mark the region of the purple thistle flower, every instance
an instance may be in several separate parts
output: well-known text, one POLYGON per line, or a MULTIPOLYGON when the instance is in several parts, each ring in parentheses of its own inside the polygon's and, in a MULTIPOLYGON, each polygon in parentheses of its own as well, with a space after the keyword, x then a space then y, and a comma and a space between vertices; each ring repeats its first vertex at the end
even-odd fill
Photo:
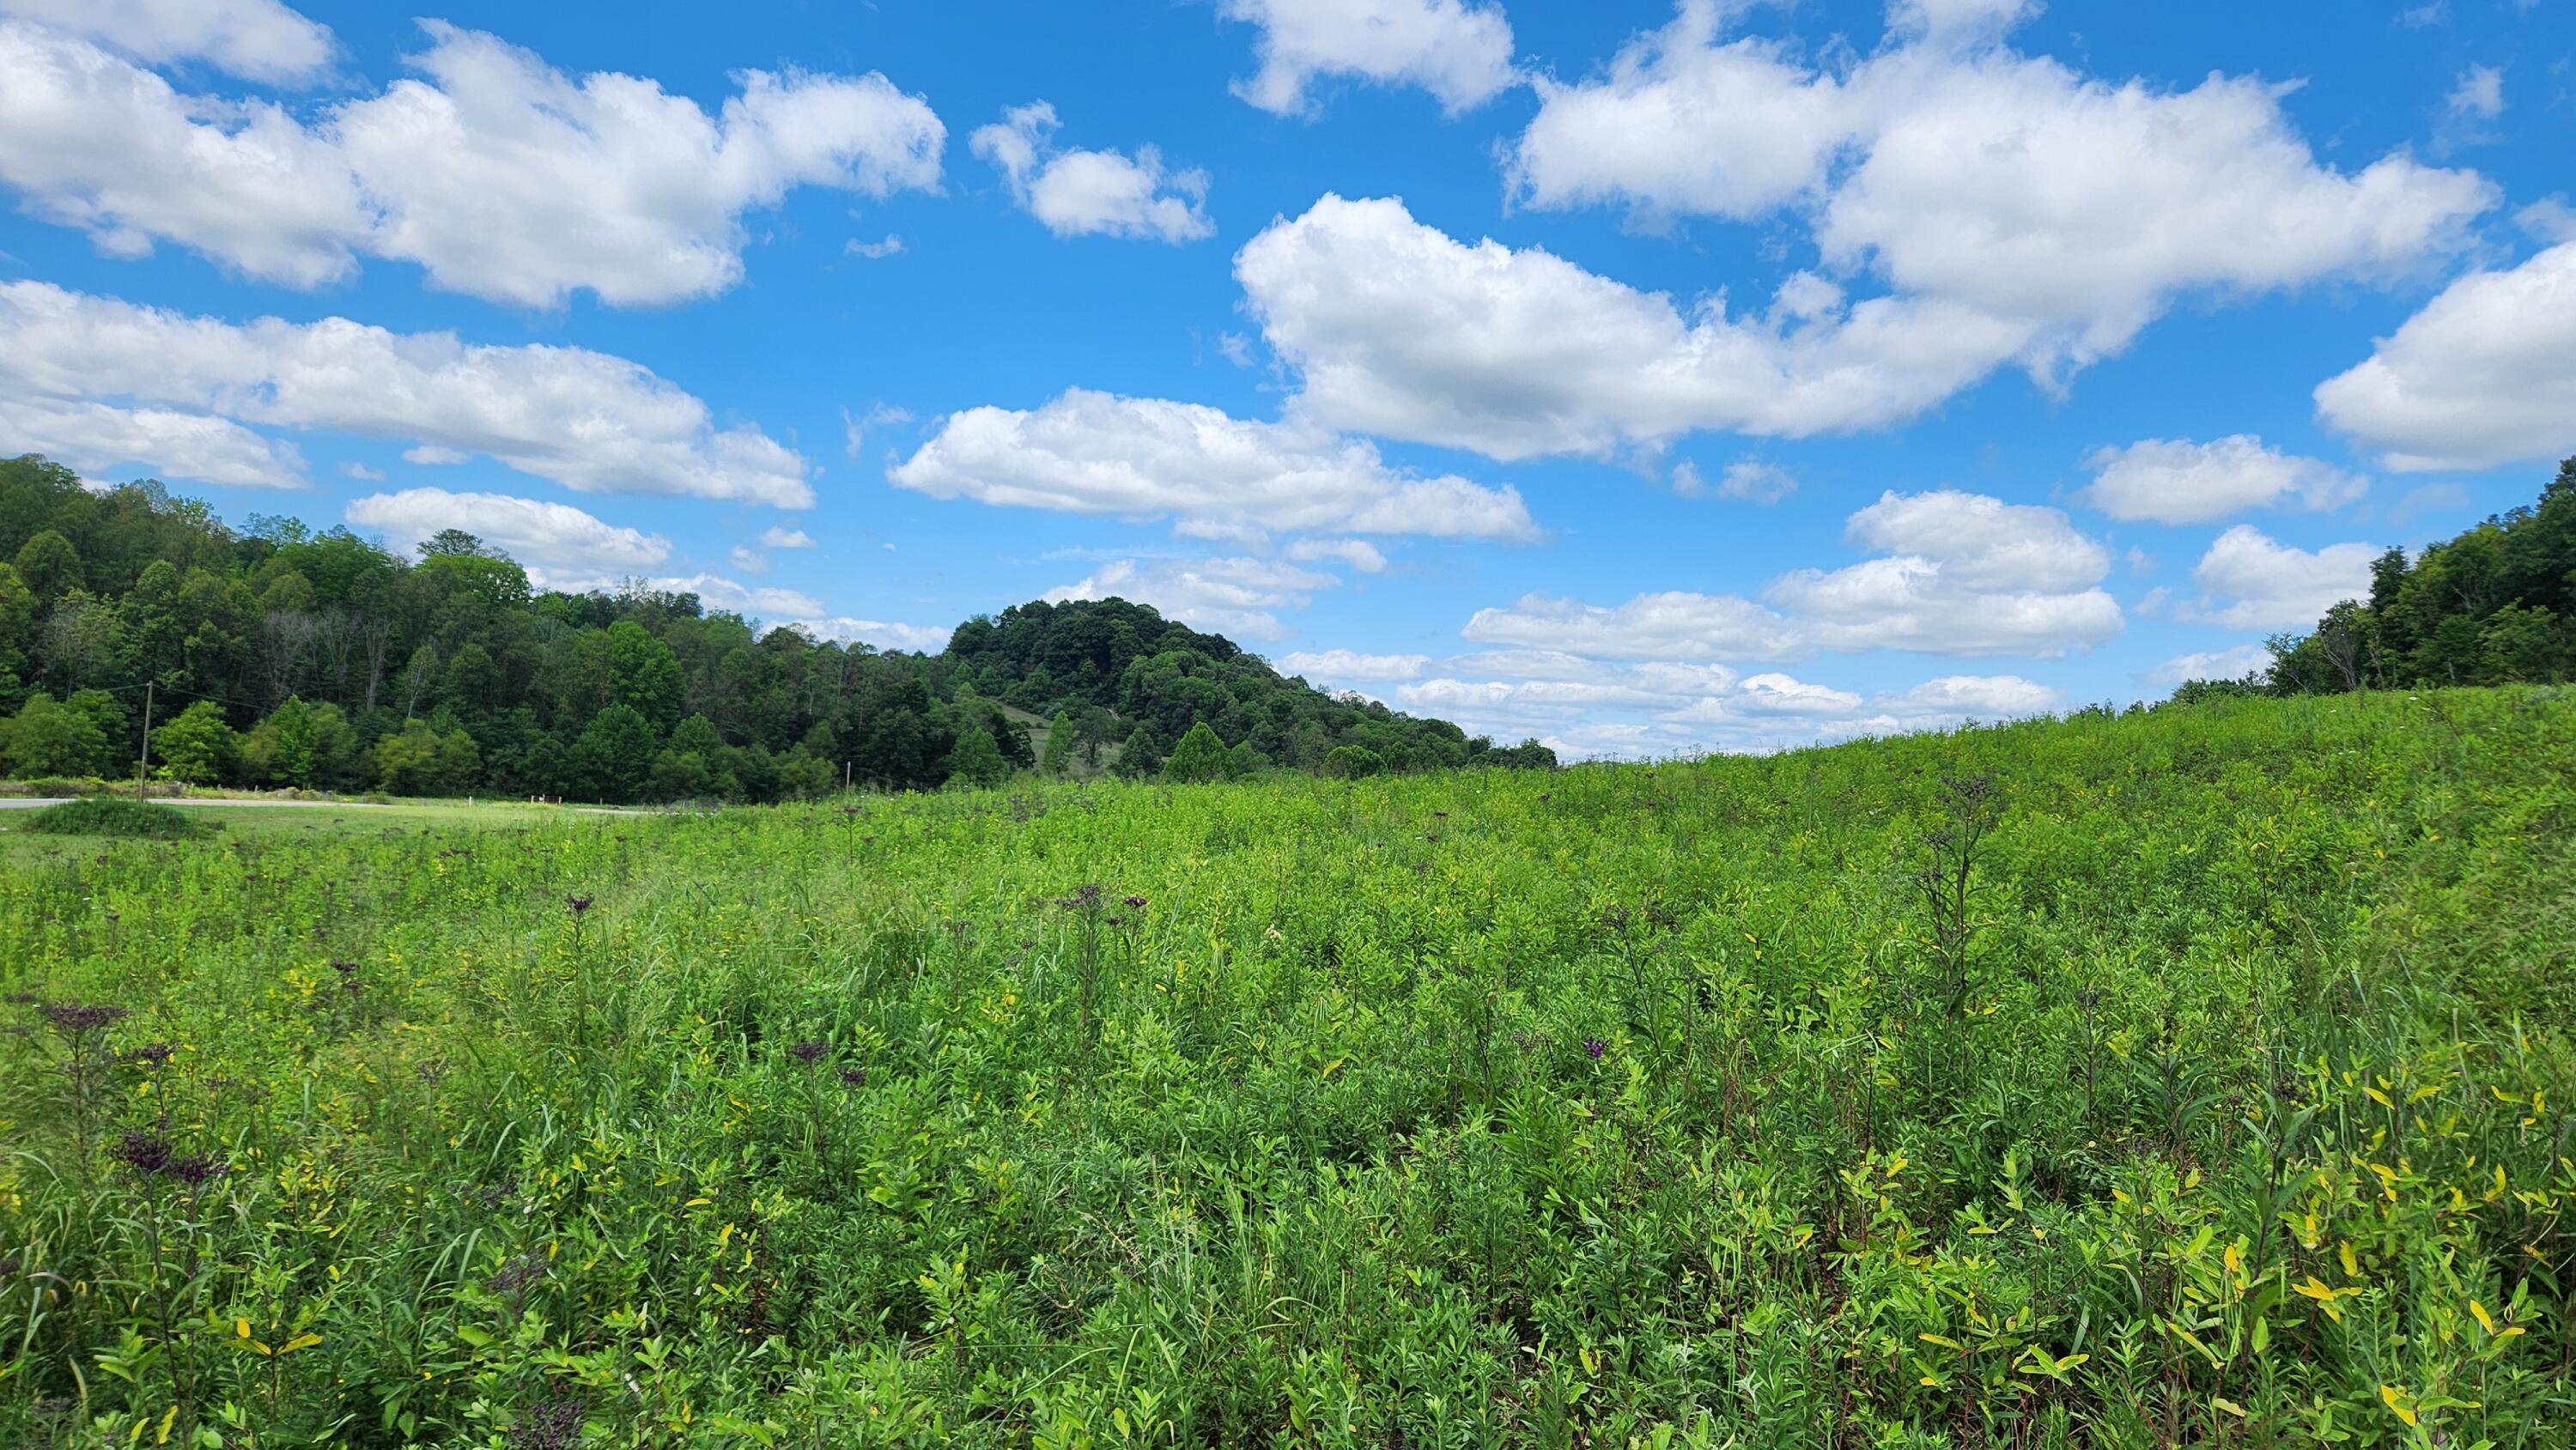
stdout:
POLYGON ((592 907, 594 897, 586 896, 566 896, 565 902, 577 921, 592 907))
POLYGON ((1609 1046, 1603 1039, 1588 1035, 1584 1041, 1584 1050, 1588 1058, 1597 1061, 1604 1057, 1609 1046))
POLYGON ((165 1042, 155 1042, 129 1050, 121 1055, 124 1061, 156 1068, 164 1065, 175 1053, 175 1045, 165 1042))
POLYGON ((826 1055, 829 1050, 829 1043, 818 1040, 805 1040, 797 1043, 789 1048, 789 1054, 800 1062, 812 1063, 826 1055))
POLYGON ((847 1085, 854 1087, 864 1087, 868 1080, 868 1069, 864 1066, 845 1066, 839 1070, 839 1077, 847 1085))
POLYGON ((1123 905, 1132 910, 1141 910, 1148 905, 1148 899, 1141 895, 1129 895, 1122 899, 1123 905))

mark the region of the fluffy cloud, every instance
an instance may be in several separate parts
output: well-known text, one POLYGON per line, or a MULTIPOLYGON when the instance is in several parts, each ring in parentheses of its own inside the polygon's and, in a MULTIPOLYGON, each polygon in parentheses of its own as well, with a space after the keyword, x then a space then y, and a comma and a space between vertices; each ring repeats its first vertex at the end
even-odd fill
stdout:
POLYGON ((1199 537, 1226 537, 1249 528, 1527 540, 1538 533, 1515 489, 1482 487, 1453 475, 1424 478, 1387 466, 1372 445, 1298 426, 1238 419, 1209 406, 1073 389, 1033 411, 980 407, 953 414, 917 452, 887 473, 894 484, 938 497, 1087 514, 1172 515, 1199 537))
POLYGON ((2447 108, 2454 119, 2470 121, 2491 121, 2500 117, 2506 107, 2502 92, 2502 72, 2496 67, 2474 64, 2461 74, 2447 99, 2447 108))
POLYGON ((869 196, 936 185, 945 130, 928 106, 874 73, 857 78, 745 71, 716 116, 644 79, 604 72, 575 80, 492 36, 424 21, 431 45, 410 62, 423 76, 330 108, 311 126, 274 104, 182 95, 158 76, 62 31, 0 21, 0 174, 39 216, 87 230, 104 250, 129 257, 171 240, 261 279, 308 288, 346 276, 362 254, 420 263, 433 286, 524 306, 553 306, 584 287, 611 304, 663 304, 724 291, 742 277, 743 212, 774 205, 796 186, 825 186, 869 196))
POLYGON ((764 547, 774 549, 803 549, 815 547, 815 541, 804 530, 772 525, 759 537, 759 543, 764 547))
POLYGON ((126 258, 148 254, 156 239, 176 239, 255 277, 305 288, 336 280, 354 268, 352 247, 368 233, 371 217, 359 183, 328 140, 309 132, 285 110, 262 101, 226 102, 180 96, 164 80, 84 41, 17 22, 0 23, 0 179, 21 192, 25 208, 43 219, 84 229, 103 251, 126 258))
POLYGON ((1804 652, 1804 641, 1794 622, 1742 597, 1668 591, 1638 595, 1613 608, 1538 594, 1525 595, 1508 607, 1479 609, 1462 629, 1463 637, 1474 642, 1618 659, 1690 656, 1749 659, 1788 659, 1804 652))
POLYGON ((1212 236, 1215 228, 1203 209, 1209 178, 1202 168, 1167 173, 1156 147, 1143 146, 1131 157, 1113 150, 1062 150, 1051 143, 1059 122, 1051 105, 1042 101, 1006 110, 1004 122, 978 128, 970 138, 970 149, 1001 171, 1016 202, 1059 237, 1096 234, 1179 243, 1212 236))
POLYGON ((254 439, 239 424, 341 432, 490 456, 511 467, 586 492, 695 496, 803 507, 814 501, 805 460, 751 426, 718 430, 705 403, 631 361, 575 347, 469 345, 450 333, 399 334, 336 317, 301 325, 270 318, 239 325, 67 291, 41 282, 0 283, 0 379, 25 407, 124 412, 138 441, 149 436, 164 413, 198 417, 199 443, 138 458, 171 474, 220 482, 290 482, 295 472, 291 451, 268 450, 265 480, 239 475, 254 439), (210 438, 225 439, 233 465, 203 450, 210 438))
POLYGON ((2367 543, 2337 544, 2312 552, 2281 544, 2250 525, 2238 525, 2219 535, 2195 570, 2195 579, 2205 592, 2201 599, 2177 609, 2178 617, 2239 630, 2304 630, 2312 627, 2336 602, 2368 597, 2372 565, 2381 550, 2367 543))
POLYGON ((1295 652, 1284 655, 1273 663, 1282 673, 1332 681, 1398 681, 1418 678, 1431 661, 1427 655, 1413 654, 1384 655, 1359 653, 1342 648, 1319 652, 1295 652))
POLYGON ((430 445, 420 445, 403 450, 400 456, 405 462, 418 466, 438 467, 459 465, 469 461, 472 455, 460 449, 430 445))
POLYGON ((795 621, 795 627, 819 639, 866 643, 881 650, 934 653, 945 649, 953 633, 950 628, 875 621, 846 617, 830 617, 795 621))
POLYGON ((747 586, 737 581, 707 573, 681 577, 650 578, 644 581, 647 587, 658 591, 696 594, 706 607, 773 621, 790 622, 822 616, 826 606, 813 597, 791 589, 747 586))
POLYGON ((1618 664, 1550 650, 1514 650, 1460 656, 1437 664, 1438 675, 1400 686, 1397 699, 1408 708, 1445 714, 1469 727, 1505 737, 1535 732, 1569 753, 1635 757, 1776 748, 1865 733, 1887 733, 2035 714, 2058 706, 2058 691, 2017 676, 1948 676, 1874 696, 1773 671, 1742 677, 1726 666, 1658 661, 1618 664))
POLYGON ((570 505, 490 493, 458 493, 435 488, 417 488, 356 498, 345 507, 344 519, 353 526, 380 531, 394 550, 407 553, 420 541, 448 528, 465 530, 512 555, 541 587, 570 587, 565 581, 592 581, 640 575, 664 563, 672 550, 667 538, 611 524, 570 505))
POLYGON ((1338 577, 1256 557, 1111 562, 1077 583, 1048 591, 1043 597, 1051 603, 1117 597, 1154 606, 1167 615, 1197 628, 1254 639, 1277 639, 1286 635, 1275 611, 1305 608, 1315 592, 1338 586, 1338 577))
POLYGON ((1372 574, 1382 572, 1388 564, 1382 551, 1368 541, 1359 539, 1309 539, 1294 541, 1287 550, 1288 557, 1303 562, 1337 561, 1359 572, 1372 574))
POLYGON ((332 61, 335 47, 330 31, 275 0, 0 0, 0 14, 20 17, 93 39, 151 64, 200 60, 245 79, 272 84, 294 84, 316 80, 332 61))
POLYGON ((1236 274, 1274 352, 1304 372, 1298 408, 1323 425, 1473 449, 1506 460, 1559 452, 1602 453, 1710 427, 1789 437, 1882 425, 1915 415, 1982 376, 2029 341, 2029 328, 1936 299, 1875 298, 1846 306, 1839 288, 1805 273, 1783 287, 1768 312, 1736 316, 1719 296, 1685 314, 1667 296, 1637 291, 1539 249, 1514 250, 1488 238, 1471 247, 1415 220, 1401 202, 1325 196, 1300 218, 1275 222, 1237 254, 1236 274))
POLYGON ((2140 684, 2168 688, 2192 680, 2240 680, 2250 673, 2267 668, 2272 658, 2268 650, 2261 645, 2245 644, 2222 650, 2190 653, 2166 660, 2140 676, 2140 684))
POLYGON ((1235 93, 1255 106, 1279 115, 1305 114, 1312 108, 1307 89, 1320 76, 1350 76, 1379 84, 1415 84, 1431 92, 1452 115, 1491 98, 1512 82, 1513 37, 1502 11, 1493 5, 1456 0, 1221 0, 1220 15, 1259 26, 1259 70, 1253 78, 1235 84, 1235 93))
POLYGON ((1810 568, 1784 573, 1765 586, 1760 603, 1738 596, 1672 591, 1641 594, 1614 608, 1531 594, 1509 607, 1479 609, 1462 631, 1472 641, 1619 659, 1684 658, 1791 660, 1819 651, 1894 649, 1941 655, 2059 655, 2100 644, 2125 627, 2119 606, 2098 584, 2110 569, 2108 553, 2055 510, 1943 490, 1915 495, 1887 494, 1847 520, 1846 540, 1883 556, 1831 571, 1810 568))
POLYGON ((2329 424, 2383 453, 2386 466, 2399 471, 2482 468, 2523 460, 2551 460, 2576 449, 2576 240, 2548 249, 2510 270, 2475 272, 2454 282, 2377 346, 2370 358, 2314 390, 2319 413, 2329 424))
POLYGON ((2253 435, 2239 434, 2206 443, 2156 439, 2096 451, 2086 461, 2097 476, 2084 493, 2089 504, 2115 519, 2176 524, 2203 522, 2252 508, 2293 502, 2312 510, 2329 510, 2361 498, 2368 482, 2316 459, 2284 454, 2253 435))
POLYGON ((2110 569, 2108 551, 2076 531, 2060 511, 1947 490, 1912 495, 1888 494, 1850 517, 1845 534, 1850 543, 1888 555, 1832 571, 1802 570, 1783 575, 1764 590, 1765 600, 1798 619, 1802 638, 1813 647, 1843 650, 1892 648, 1947 655, 2025 654, 2055 656, 2102 643, 2124 627, 2118 604, 2097 585, 2110 569))
POLYGON ((294 445, 269 439, 229 420, 160 408, 125 408, 76 400, 35 397, 0 397, 0 433, 9 438, 8 450, 40 453, 92 476, 133 465, 167 476, 217 484, 262 488, 302 488, 304 461, 294 445))
MULTIPOLYGON (((1696 214, 1751 221, 1786 212, 1809 224, 1827 275, 1792 277, 1765 319, 1728 321, 1721 297, 1685 320, 1671 304, 1489 244, 1471 250, 1377 226, 1387 260, 1348 289, 1386 306, 1389 273, 1418 273, 1434 303, 1396 312, 1388 333, 1449 309, 1484 322, 1441 356, 1374 330, 1334 299, 1280 288, 1272 311, 1325 377, 1313 386, 1330 414, 1385 384, 1385 412, 1446 440, 1511 453, 1547 447, 1596 452, 1608 437, 1650 442, 1686 426, 1793 435, 1901 421, 2011 362, 2049 383, 2120 348, 2181 297, 2238 297, 2338 278, 2391 279, 2463 244, 2467 222, 2494 202, 2495 188, 2473 173, 2427 168, 2398 153, 2348 173, 2321 164, 2281 110, 2279 88, 2254 78, 2214 76, 2187 91, 2105 81, 2005 49, 2001 35, 2033 6, 2001 0, 1916 0, 1897 6, 1886 48, 1837 70, 1807 63, 1779 41, 1723 36, 1739 6, 1686 0, 1670 27, 1630 43, 1602 75, 1574 84, 1540 82, 1541 108, 1510 154, 1512 192, 1535 207, 1621 204, 1650 218, 1696 214), (1569 369, 1588 408, 1545 394, 1533 401, 1556 430, 1513 428, 1493 401, 1514 369, 1569 369), (1515 332, 1507 320, 1543 295, 1557 333, 1515 332), (1886 295, 1846 304, 1844 289, 1882 283, 1886 295)), ((1321 290, 1331 279, 1294 267, 1289 283, 1321 290)))

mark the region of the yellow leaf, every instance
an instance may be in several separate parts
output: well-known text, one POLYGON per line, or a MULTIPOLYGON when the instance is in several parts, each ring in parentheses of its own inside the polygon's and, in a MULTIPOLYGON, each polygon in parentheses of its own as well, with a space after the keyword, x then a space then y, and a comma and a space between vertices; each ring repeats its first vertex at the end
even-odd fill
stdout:
POLYGON ((2414 1410, 2402 1404, 2402 1393, 2394 1387, 2383 1385, 2379 1391, 2380 1396, 2385 1404, 2406 1424, 2411 1427, 2418 1423, 2418 1418, 2414 1410))
POLYGON ((237 1337, 247 1339, 250 1335, 250 1328, 245 1318, 237 1318, 235 1324, 235 1332, 237 1337))
POLYGON ((2232 1242, 2224 1249, 2223 1262, 2227 1271, 2232 1274, 2240 1273, 2242 1266, 2241 1256, 2237 1245, 2232 1242))
POLYGON ((2472 1300, 2469 1304, 2473 1314, 2491 1337, 2497 1334, 2497 1326, 2488 1311, 2478 1301, 2472 1300))
POLYGON ((2375 1087, 2365 1087, 2365 1094, 2374 1101, 2385 1107, 2394 1107, 2393 1102, 2383 1093, 2375 1087))
POLYGON ((317 1334, 305 1333, 288 1340, 278 1351, 279 1355, 290 1354, 322 1343, 322 1337, 317 1334))
POLYGON ((172 1432, 178 1408, 174 1403, 165 1414, 159 1426, 155 1441, 156 1444, 166 1444, 172 1432))
POLYGON ((1334 1059, 1322 1070, 1321 1077, 1328 1077, 1346 1063, 1348 1059, 1344 1057, 1334 1059))
POLYGON ((1964 1352, 1964 1348, 1957 1340, 1929 1333, 1918 1333, 1918 1340, 1948 1348, 1954 1351, 1964 1352))
POLYGON ((2360 1277, 2353 1245, 2347 1240, 2339 1243, 2338 1256, 2344 1272, 2348 1278, 2356 1278, 2360 1277))
POLYGON ((2247 1418, 2247 1413, 2242 1406, 2224 1397, 2216 1397, 2213 1402, 2216 1407, 2240 1419, 2247 1418))

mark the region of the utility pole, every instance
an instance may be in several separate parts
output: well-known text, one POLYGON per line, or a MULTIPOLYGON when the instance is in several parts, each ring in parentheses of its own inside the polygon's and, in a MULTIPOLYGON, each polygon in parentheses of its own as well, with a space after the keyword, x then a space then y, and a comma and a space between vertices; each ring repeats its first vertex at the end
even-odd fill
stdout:
POLYGON ((152 725, 155 682, 147 679, 147 696, 140 755, 138 759, 137 788, 137 802, 146 802, 148 798, 146 786, 149 754, 149 741, 152 725))

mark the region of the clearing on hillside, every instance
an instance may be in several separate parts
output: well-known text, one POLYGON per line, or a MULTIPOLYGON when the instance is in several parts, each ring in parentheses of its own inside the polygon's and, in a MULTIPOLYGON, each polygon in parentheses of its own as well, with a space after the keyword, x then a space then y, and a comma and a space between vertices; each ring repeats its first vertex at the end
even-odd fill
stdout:
POLYGON ((2576 696, 2519 689, 2222 702, 1692 764, 1171 786, 1072 783, 663 818, 551 815, 396 832, 275 830, 177 846, 106 841, 0 872, 0 970, 19 1034, 0 1059, 0 1284, 15 1317, 0 1347, 0 1444, 667 1446, 1488 1445, 2531 1445, 2560 1443, 2571 1412, 2576 985, 2565 906, 2576 899, 2576 696))

